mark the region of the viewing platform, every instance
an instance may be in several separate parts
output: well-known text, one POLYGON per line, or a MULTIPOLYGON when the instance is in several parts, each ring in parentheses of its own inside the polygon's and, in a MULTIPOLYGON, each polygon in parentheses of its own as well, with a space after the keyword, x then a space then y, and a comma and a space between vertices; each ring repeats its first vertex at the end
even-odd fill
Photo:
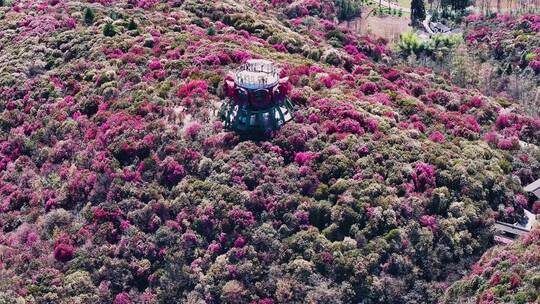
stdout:
POLYGON ((230 72, 226 77, 224 89, 225 89, 226 98, 220 111, 220 117, 227 129, 242 133, 266 133, 270 131, 279 129, 284 124, 292 119, 294 108, 288 97, 291 87, 288 81, 288 77, 280 78, 281 70, 274 65, 271 61, 260 59, 247 60, 249 61, 230 72))

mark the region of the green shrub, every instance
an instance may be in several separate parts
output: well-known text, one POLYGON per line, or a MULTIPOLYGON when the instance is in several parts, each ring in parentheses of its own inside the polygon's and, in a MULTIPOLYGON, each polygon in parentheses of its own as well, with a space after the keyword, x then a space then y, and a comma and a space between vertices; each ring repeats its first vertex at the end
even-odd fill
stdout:
POLYGON ((128 24, 127 29, 130 30, 136 30, 138 26, 137 25, 133 18, 132 18, 128 24))
POLYGON ((112 37, 116 35, 116 30, 112 23, 108 22, 109 23, 106 23, 103 29, 103 35, 107 36, 108 37, 112 37))
POLYGON ((94 11, 90 8, 86 8, 84 12, 84 20, 87 25, 91 25, 94 23, 95 19, 95 15, 94 11))

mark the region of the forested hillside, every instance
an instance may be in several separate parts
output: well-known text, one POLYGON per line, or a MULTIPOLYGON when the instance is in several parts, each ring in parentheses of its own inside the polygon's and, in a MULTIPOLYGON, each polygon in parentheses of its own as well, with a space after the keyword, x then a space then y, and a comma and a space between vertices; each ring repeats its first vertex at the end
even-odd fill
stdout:
MULTIPOLYGON (((496 219, 514 222, 525 209, 540 205, 521 188, 540 177, 540 120, 505 110, 509 105, 481 94, 478 90, 461 88, 423 68, 395 67, 392 53, 384 40, 359 36, 337 26, 334 19, 340 12, 333 1, 192 0, 0 1, 0 303, 437 303, 446 291, 493 244, 491 226, 496 219), (291 99, 297 110, 293 120, 263 141, 247 140, 224 129, 216 114, 222 99, 224 74, 252 57, 275 61, 293 85, 291 99)), ((518 297, 534 302, 534 294, 526 293, 518 297)))

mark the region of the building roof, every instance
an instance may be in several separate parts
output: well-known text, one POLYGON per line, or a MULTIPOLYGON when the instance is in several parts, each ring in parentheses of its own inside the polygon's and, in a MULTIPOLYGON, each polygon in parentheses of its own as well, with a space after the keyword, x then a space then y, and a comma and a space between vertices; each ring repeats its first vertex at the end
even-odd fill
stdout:
POLYGON ((246 61, 247 62, 234 71, 232 73, 235 83, 239 86, 250 90, 265 89, 271 88, 277 84, 279 80, 279 75, 280 69, 275 66, 271 61, 260 59, 254 59, 246 61))
POLYGON ((508 233, 515 235, 522 235, 530 232, 537 222, 536 215, 527 210, 524 210, 524 214, 523 218, 519 221, 513 224, 500 221, 496 221, 495 226, 496 229, 503 232, 508 233))
POLYGON ((530 184, 525 187, 524 188, 525 191, 530 192, 535 192, 535 191, 540 189, 540 179, 539 179, 534 182, 530 184))
POLYGON ((443 24, 438 22, 432 22, 431 24, 432 28, 436 29, 441 32, 447 32, 451 30, 452 29, 443 24))

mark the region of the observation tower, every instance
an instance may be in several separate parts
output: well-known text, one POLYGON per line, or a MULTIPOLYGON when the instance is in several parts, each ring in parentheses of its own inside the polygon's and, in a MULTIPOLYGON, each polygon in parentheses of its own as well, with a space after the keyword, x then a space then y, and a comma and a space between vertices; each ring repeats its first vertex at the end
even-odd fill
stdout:
POLYGON ((275 66, 271 61, 259 59, 249 60, 237 69, 230 72, 225 79, 225 93, 227 97, 222 106, 220 112, 220 118, 224 122, 225 128, 241 133, 263 133, 278 129, 287 122, 291 120, 294 108, 288 97, 291 87, 288 81, 288 77, 280 78, 280 69, 275 66))

